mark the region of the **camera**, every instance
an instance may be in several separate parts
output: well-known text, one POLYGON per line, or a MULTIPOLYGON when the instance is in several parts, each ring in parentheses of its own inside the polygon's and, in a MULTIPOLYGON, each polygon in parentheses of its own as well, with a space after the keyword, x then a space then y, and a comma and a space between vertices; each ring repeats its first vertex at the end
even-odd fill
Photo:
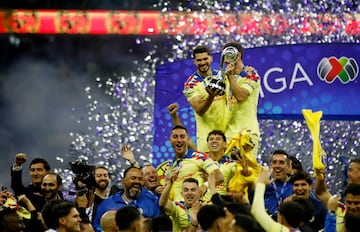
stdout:
POLYGON ((87 194, 89 189, 95 187, 95 181, 94 172, 95 166, 91 165, 89 165, 87 161, 83 160, 76 160, 78 161, 73 161, 69 163, 72 171, 75 175, 73 182, 75 185, 76 195, 81 196, 87 194))

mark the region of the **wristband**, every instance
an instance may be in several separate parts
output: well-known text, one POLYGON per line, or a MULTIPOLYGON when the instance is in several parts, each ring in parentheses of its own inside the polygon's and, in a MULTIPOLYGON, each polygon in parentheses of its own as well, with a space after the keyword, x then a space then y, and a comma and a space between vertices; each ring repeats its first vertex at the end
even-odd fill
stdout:
POLYGON ((332 216, 336 216, 336 210, 328 210, 328 214, 332 216))
POLYGON ((136 160, 135 162, 129 164, 132 166, 136 166, 134 165, 138 164, 136 160))
POLYGON ((197 229, 198 225, 199 224, 196 225, 191 222, 191 224, 190 222, 191 226, 196 227, 197 229))

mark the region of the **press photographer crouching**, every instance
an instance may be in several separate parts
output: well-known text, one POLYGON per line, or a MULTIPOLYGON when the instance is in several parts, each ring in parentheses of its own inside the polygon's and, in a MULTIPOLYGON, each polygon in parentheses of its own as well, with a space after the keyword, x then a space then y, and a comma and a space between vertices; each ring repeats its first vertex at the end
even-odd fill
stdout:
POLYGON ((73 181, 75 185, 76 195, 75 201, 82 218, 82 223, 87 222, 91 223, 94 219, 98 205, 105 199, 108 197, 109 193, 108 187, 110 183, 109 173, 107 168, 104 166, 97 166, 89 165, 85 160, 78 160, 70 163, 72 171, 76 175, 73 181))

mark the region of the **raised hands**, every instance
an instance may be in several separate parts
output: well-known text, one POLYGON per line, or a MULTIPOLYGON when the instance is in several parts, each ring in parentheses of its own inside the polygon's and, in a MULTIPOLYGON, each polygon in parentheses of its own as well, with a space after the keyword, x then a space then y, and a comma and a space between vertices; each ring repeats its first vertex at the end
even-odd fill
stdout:
POLYGON ((18 153, 17 155, 16 153, 15 160, 15 166, 19 167, 20 166, 27 161, 27 155, 23 153, 18 153))
POLYGON ((177 103, 173 103, 169 105, 168 106, 167 108, 169 113, 171 116, 176 116, 176 115, 178 111, 179 107, 177 103))
POLYGON ((123 145, 121 149, 121 156, 125 159, 131 163, 129 164, 135 164, 136 162, 134 154, 130 146, 126 145, 123 145))

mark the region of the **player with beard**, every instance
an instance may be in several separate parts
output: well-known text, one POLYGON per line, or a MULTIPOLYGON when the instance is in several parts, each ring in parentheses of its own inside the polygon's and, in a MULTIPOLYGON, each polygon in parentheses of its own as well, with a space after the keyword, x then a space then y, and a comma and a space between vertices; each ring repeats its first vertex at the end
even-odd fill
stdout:
MULTIPOLYGON (((141 169, 143 174, 144 180, 144 187, 153 194, 160 196, 164 188, 165 187, 160 184, 160 178, 155 167, 150 164, 145 164, 141 169)), ((133 152, 130 146, 126 145, 123 145, 121 151, 121 156, 125 159, 133 166, 140 168, 139 164, 136 160, 133 152)))
POLYGON ((158 198, 151 196, 149 192, 144 190, 144 183, 143 174, 140 168, 131 166, 124 171, 123 177, 121 181, 124 189, 111 196, 106 199, 98 206, 93 224, 95 231, 101 231, 100 219, 104 213, 110 210, 117 210, 127 205, 135 207, 142 211, 142 216, 152 218, 160 215, 160 210, 158 198))
MULTIPOLYGON (((59 174, 53 172, 49 172, 42 178, 41 188, 41 192, 47 204, 51 201, 58 200, 62 199, 61 188, 62 190, 62 179, 59 174)), ((24 204, 29 211, 32 212, 32 216, 30 220, 24 220, 26 227, 26 231, 43 231, 46 226, 43 221, 41 211, 37 211, 34 205, 36 205, 25 195, 27 194, 23 194, 18 197, 18 201, 24 204)))
POLYGON ((95 186, 90 188, 86 194, 78 195, 76 197, 76 203, 79 211, 81 215, 83 221, 93 222, 95 215, 96 210, 98 206, 102 201, 108 197, 109 191, 108 187, 110 182, 110 179, 108 170, 105 166, 99 165, 94 168, 93 174, 94 182, 95 186))
POLYGON ((47 203, 49 200, 62 199, 62 196, 58 194, 61 191, 62 187, 62 179, 59 174, 51 172, 44 177, 42 182, 41 189, 47 203))
POLYGON ((93 204, 92 215, 92 221, 91 219, 92 223, 95 217, 95 213, 99 204, 105 199, 109 196, 109 191, 108 187, 110 183, 109 171, 108 170, 105 166, 96 166, 94 170, 95 184, 94 200, 93 204))
POLYGON ((193 60, 197 69, 194 73, 190 75, 185 83, 183 92, 192 108, 193 108, 196 122, 196 145, 199 151, 207 151, 207 145, 206 138, 209 132, 214 129, 225 131, 225 124, 223 119, 224 117, 225 105, 224 96, 220 96, 218 92, 205 86, 207 85, 206 77, 216 76, 217 71, 211 70, 211 66, 213 59, 209 48, 205 46, 197 46, 193 51, 193 60))

